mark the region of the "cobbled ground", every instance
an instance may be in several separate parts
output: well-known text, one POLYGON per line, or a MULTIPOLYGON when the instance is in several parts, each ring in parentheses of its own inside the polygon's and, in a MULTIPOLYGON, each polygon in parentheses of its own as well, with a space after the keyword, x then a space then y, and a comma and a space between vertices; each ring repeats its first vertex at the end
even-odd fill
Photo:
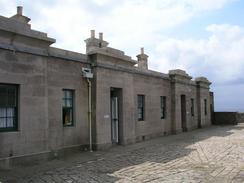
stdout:
POLYGON ((175 183, 190 182, 209 183, 216 182, 223 183, 228 182, 239 183, 244 183, 244 123, 234 126, 213 126, 193 131, 150 140, 135 144, 126 146, 117 146, 105 151, 88 152, 84 152, 73 154, 64 159, 50 161, 35 165, 21 167, 17 167, 11 170, 0 171, 0 182, 19 183, 81 183, 85 182, 90 183, 108 183, 112 182, 125 183, 155 182, 153 183, 166 182, 175 183))

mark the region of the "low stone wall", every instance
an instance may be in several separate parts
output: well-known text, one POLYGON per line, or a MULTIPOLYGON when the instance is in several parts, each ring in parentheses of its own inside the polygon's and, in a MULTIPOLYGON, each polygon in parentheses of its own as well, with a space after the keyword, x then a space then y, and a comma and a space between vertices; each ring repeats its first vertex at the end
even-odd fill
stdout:
POLYGON ((240 123, 244 123, 244 113, 238 113, 237 116, 237 122, 240 123))
POLYGON ((214 112, 214 117, 213 124, 218 125, 236 125, 238 122, 238 113, 236 112, 214 112))
POLYGON ((214 112, 214 117, 213 124, 218 125, 235 125, 239 123, 244 123, 244 113, 232 112, 214 112))

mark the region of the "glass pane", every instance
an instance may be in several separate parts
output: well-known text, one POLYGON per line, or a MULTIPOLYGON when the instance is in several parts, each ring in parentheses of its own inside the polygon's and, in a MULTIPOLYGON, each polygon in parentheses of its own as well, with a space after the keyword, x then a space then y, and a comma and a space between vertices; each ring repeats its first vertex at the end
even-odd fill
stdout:
POLYGON ((6 117, 6 108, 0 108, 0 117, 6 117))
POLYGON ((138 107, 143 107, 143 97, 142 96, 138 96, 138 107))
POLYGON ((66 98, 70 98, 68 99, 72 98, 72 91, 66 91, 66 98))
POLYGON ((70 108, 63 108, 63 124, 66 125, 72 125, 72 109, 70 108))
POLYGON ((63 104, 62 104, 64 108, 66 106, 65 99, 63 99, 63 104))
POLYGON ((72 95, 73 91, 71 90, 63 90, 63 98, 70 98, 68 99, 72 98, 72 95))
POLYGON ((11 88, 8 89, 8 106, 12 106, 15 107, 16 105, 16 89, 11 87, 11 88))
POLYGON ((164 118, 165 116, 165 114, 164 107, 161 112, 161 117, 164 118))
POLYGON ((13 122, 14 121, 13 118, 7 118, 7 127, 14 127, 13 122))
POLYGON ((6 126, 6 118, 0 118, 0 128, 5 128, 6 126))
POLYGON ((161 95, 160 100, 160 106, 162 109, 163 105, 163 97, 161 95))
POLYGON ((166 105, 166 97, 163 97, 163 106, 165 109, 166 105))
POLYGON ((138 113, 138 119, 142 119, 142 114, 140 113, 138 113))
POLYGON ((73 121, 73 112, 71 108, 69 111, 70 121, 71 125, 73 121))
POLYGON ((143 117, 143 109, 142 108, 138 108, 138 119, 142 119, 143 117))
POLYGON ((66 107, 72 107, 72 100, 66 100, 66 107))
POLYGON ((2 86, 0 86, 0 106, 1 106, 5 107, 7 104, 7 91, 6 87, 2 86))
POLYGON ((7 108, 7 117, 14 117, 15 116, 14 113, 14 108, 7 108))

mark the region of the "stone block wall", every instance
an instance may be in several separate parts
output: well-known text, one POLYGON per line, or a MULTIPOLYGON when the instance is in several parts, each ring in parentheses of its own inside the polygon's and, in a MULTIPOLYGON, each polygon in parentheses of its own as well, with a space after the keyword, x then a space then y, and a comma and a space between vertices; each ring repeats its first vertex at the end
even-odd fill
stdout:
POLYGON ((232 112, 214 112, 214 117, 213 124, 216 125, 235 125, 239 123, 244 123, 244 113, 232 112))
POLYGON ((213 124, 218 125, 236 125, 238 122, 238 113, 236 112, 215 112, 214 115, 214 119, 213 124))
POLYGON ((237 122, 240 123, 244 123, 244 113, 238 113, 237 116, 237 122))

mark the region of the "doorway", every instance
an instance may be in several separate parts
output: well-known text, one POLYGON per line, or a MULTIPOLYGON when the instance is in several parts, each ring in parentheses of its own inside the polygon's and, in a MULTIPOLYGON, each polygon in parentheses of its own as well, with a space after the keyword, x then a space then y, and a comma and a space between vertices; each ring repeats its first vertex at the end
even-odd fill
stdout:
POLYGON ((111 88, 111 140, 112 144, 119 144, 121 143, 122 129, 122 109, 122 89, 116 88, 111 88))
POLYGON ((185 95, 181 95, 181 117, 182 131, 185 132, 187 131, 186 115, 186 96, 185 95))

